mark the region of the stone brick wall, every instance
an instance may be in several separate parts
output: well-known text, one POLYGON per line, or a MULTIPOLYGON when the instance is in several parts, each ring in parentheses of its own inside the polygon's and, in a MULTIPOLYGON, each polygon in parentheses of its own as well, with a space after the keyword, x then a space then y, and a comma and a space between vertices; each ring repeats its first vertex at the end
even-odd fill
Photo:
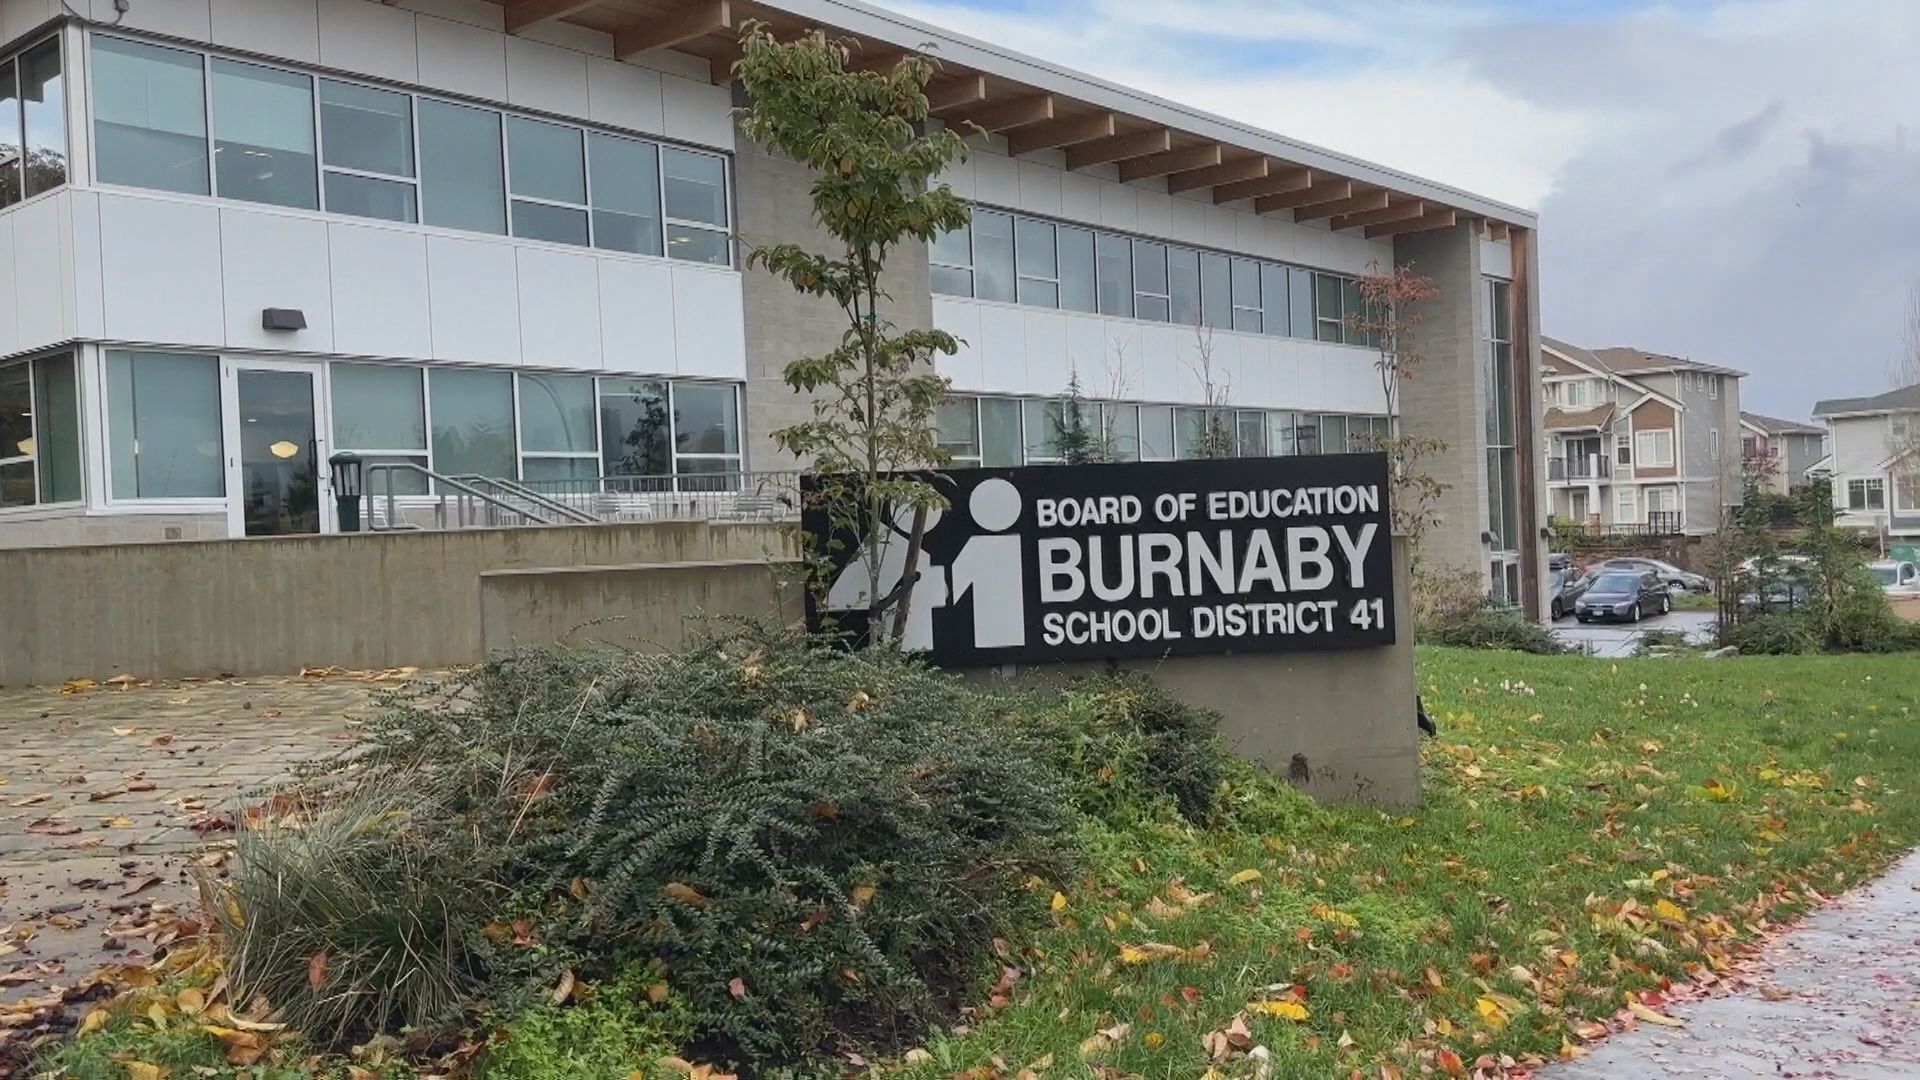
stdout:
POLYGON ((86 515, 76 509, 69 513, 61 513, 28 520, 10 520, 0 523, 0 549, 18 549, 225 539, 228 535, 228 520, 225 514, 106 514, 86 515))

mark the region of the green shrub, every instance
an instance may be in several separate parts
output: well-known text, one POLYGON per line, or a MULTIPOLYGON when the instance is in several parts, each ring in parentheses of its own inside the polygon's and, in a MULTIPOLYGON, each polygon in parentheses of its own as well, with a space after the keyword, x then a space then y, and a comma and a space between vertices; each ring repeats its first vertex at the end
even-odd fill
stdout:
POLYGON ((658 1060, 677 1055, 690 1035, 683 1011, 670 999, 659 1004, 650 999, 649 990, 660 976, 643 968, 633 968, 598 986, 581 990, 581 1003, 565 1007, 545 1003, 522 1011, 501 1025, 476 1064, 474 1080, 624 1080, 635 1075, 655 1075, 658 1060))
POLYGON ((1808 617, 1800 611, 1746 615, 1730 626, 1722 627, 1721 644, 1736 647, 1745 655, 1801 655, 1820 652, 1821 643, 1808 617))
POLYGON ((1427 644, 1482 649, 1503 649, 1543 655, 1561 654, 1567 651, 1549 630, 1532 620, 1520 608, 1487 602, 1478 605, 1460 617, 1449 622, 1423 627, 1422 641, 1427 644))
POLYGON ((1668 651, 1686 649, 1690 644, 1685 632, 1670 629, 1656 628, 1642 632, 1636 646, 1636 654, 1642 656, 1652 655, 1655 651, 1668 651))
POLYGON ((1180 702, 1142 676, 1116 675, 1083 681, 1060 692, 1045 691, 1028 702, 1035 742, 1051 770, 1063 780, 1075 810, 1114 822, 1179 815, 1196 824, 1210 820, 1229 753, 1217 739, 1218 714, 1180 702))
MULTIPOLYGON (((787 633, 749 630, 700 642, 672 656, 639 656, 608 651, 528 651, 485 665, 436 688, 395 699, 366 726, 367 746, 351 759, 308 775, 319 790, 406 789, 445 818, 417 835, 439 837, 453 860, 472 858, 492 885, 490 912, 466 917, 466 895, 450 903, 451 920, 481 925, 447 955, 478 959, 476 978, 494 1002, 529 1003, 562 965, 589 983, 651 958, 665 962, 673 994, 685 1003, 695 1051, 703 1058, 761 1068, 803 1060, 829 1040, 897 1044, 942 1015, 990 957, 993 939, 1015 934, 1040 913, 1028 894, 1029 877, 1060 878, 1072 869, 1069 800, 1032 725, 958 679, 895 656, 822 649, 787 633)), ((316 951, 361 954, 357 923, 322 911, 312 929, 247 973, 278 988, 277 1004, 301 997, 307 957, 316 951)), ((370 887, 360 900, 381 927, 403 919, 413 897, 370 887)), ((291 924, 310 917, 306 903, 258 918, 291 924)), ((288 865, 292 896, 303 896, 314 870, 288 865)), ((416 1008, 397 1019, 430 1020, 438 1009, 416 1008)), ((269 894, 249 900, 249 912, 280 899, 269 894)))

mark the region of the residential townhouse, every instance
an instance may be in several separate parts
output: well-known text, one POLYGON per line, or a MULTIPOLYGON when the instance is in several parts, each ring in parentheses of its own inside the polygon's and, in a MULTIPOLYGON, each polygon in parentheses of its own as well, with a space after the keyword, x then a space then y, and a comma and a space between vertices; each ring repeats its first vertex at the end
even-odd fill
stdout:
POLYGON ((1585 349, 1546 337, 1541 351, 1546 461, 1551 516, 1598 533, 1630 532, 1701 535, 1719 531, 1725 507, 1739 503, 1742 490, 1740 455, 1734 440, 1742 430, 1739 395, 1741 371, 1630 348, 1585 349))
POLYGON ((1438 562, 1480 568, 1496 595, 1538 606, 1544 480, 1526 448, 1538 443, 1537 318, 1535 219, 1528 212, 1204 113, 849 0, 0 0, 0 446, 0 546, 226 538, 337 530, 327 457, 352 450, 415 497, 458 478, 601 487, 644 476, 672 488, 737 485, 745 474, 797 467, 767 436, 809 410, 780 378, 787 359, 838 344, 839 312, 743 265, 746 245, 817 240, 803 170, 738 135, 731 73, 740 25, 757 18, 786 34, 820 26, 857 42, 856 64, 878 66, 931 42, 943 68, 930 93, 940 122, 989 131, 944 179, 976 210, 971 228, 890 263, 888 318, 953 331, 964 347, 939 365, 957 395, 940 416, 940 440, 965 464, 1046 462, 1065 387, 1076 373, 1124 458, 1183 457, 1210 409, 1228 409, 1240 454, 1291 454, 1351 448, 1356 434, 1398 429, 1446 442, 1431 467, 1449 487, 1431 547, 1438 562), (1418 340, 1427 365, 1390 421, 1372 347, 1347 329, 1361 273, 1408 262, 1438 285, 1418 340))
POLYGON ((1825 428, 1743 411, 1741 415, 1741 453, 1743 481, 1775 495, 1785 495, 1808 485, 1810 472, 1827 454, 1825 428))
POLYGON ((1827 424, 1831 458, 1819 464, 1831 481, 1837 525, 1870 531, 1882 539, 1892 554, 1910 560, 1920 559, 1920 383, 1869 397, 1824 400, 1816 404, 1813 415, 1827 424))

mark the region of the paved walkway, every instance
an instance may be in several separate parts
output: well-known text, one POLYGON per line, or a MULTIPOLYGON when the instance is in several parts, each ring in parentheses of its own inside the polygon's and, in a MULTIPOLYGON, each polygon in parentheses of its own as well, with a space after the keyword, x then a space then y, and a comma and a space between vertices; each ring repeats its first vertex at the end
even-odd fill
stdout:
POLYGON ((224 856, 218 846, 245 809, 246 796, 282 776, 290 763, 341 749, 352 739, 347 720, 381 684, 369 673, 337 673, 317 678, 266 678, 124 687, 102 686, 71 694, 40 688, 0 690, 0 884, 0 1029, 6 1028, 5 1007, 77 983, 106 963, 144 963, 153 948, 150 929, 156 909, 192 911, 194 864, 216 872, 224 856))
POLYGON ((1920 853, 1914 853, 1878 881, 1818 911, 1775 943, 1749 990, 1666 1010, 1687 1024, 1675 1030, 1648 1025, 1612 1036, 1579 1061, 1542 1070, 1541 1080, 1615 1080, 1680 1076, 1703 1080, 1744 1080, 1748 1078, 1819 1078, 1823 1080, 1887 1080, 1920 1076, 1920 853))

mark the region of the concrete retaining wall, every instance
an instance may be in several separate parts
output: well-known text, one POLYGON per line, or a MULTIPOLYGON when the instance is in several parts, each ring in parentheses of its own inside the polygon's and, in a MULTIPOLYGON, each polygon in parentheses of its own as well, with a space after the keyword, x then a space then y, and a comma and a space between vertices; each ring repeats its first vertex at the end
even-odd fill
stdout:
POLYGON ((560 643, 572 645, 607 645, 651 651, 665 651, 684 644, 695 624, 687 614, 738 615, 794 623, 804 617, 798 562, 734 561, 542 568, 489 571, 480 574, 481 636, 484 652, 493 654, 515 646, 560 643))
MULTIPOLYGON (((102 678, 125 672, 147 677, 293 672, 304 666, 387 667, 407 665, 430 667, 472 662, 483 658, 480 575, 510 569, 787 559, 796 552, 790 530, 773 524, 672 523, 352 535, 0 551, 0 684, 51 683, 79 676, 102 678)), ((694 610, 686 597, 662 592, 656 604, 677 614, 694 610)))

